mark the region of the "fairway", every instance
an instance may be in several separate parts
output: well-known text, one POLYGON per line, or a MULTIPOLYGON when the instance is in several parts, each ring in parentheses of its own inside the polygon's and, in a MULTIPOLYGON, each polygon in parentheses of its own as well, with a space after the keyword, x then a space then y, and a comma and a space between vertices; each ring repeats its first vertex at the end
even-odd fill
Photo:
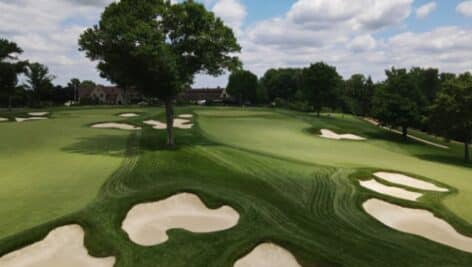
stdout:
MULTIPOLYGON (((111 108, 52 110, 49 120, 18 123, 10 122, 0 124, 2 140, 10 140, 1 144, 0 166, 3 170, 0 189, 0 256, 43 239, 52 230, 58 227, 75 224, 82 226, 86 234, 85 245, 91 257, 116 257, 116 267, 230 267, 252 252, 263 255, 259 250, 268 244, 284 255, 287 262, 305 267, 322 266, 472 266, 472 254, 414 235, 401 232, 387 227, 366 213, 362 206, 367 200, 375 198, 405 207, 428 210, 449 223, 461 234, 472 238, 472 211, 467 205, 472 202, 472 167, 462 163, 460 145, 448 144, 452 149, 446 150, 413 141, 403 142, 400 136, 376 127, 359 118, 337 114, 318 117, 311 114, 272 109, 245 108, 178 107, 175 116, 185 114, 195 127, 176 128, 176 149, 165 147, 166 131, 145 123, 151 120, 164 121, 163 110, 158 108, 115 109, 111 108), (166 200, 183 193, 193 194, 202 200, 201 206, 215 211, 226 205, 237 212, 239 220, 222 230, 196 232, 169 227, 165 241, 148 243, 159 245, 143 246, 123 229, 123 223, 134 206, 166 200), (423 191, 400 185, 398 190, 409 190, 414 193, 413 201, 380 194, 361 187, 359 180, 375 179, 373 174, 382 171, 402 173, 423 179, 447 191, 423 191), (324 139, 320 135, 320 129, 328 129, 339 134, 352 134, 367 138, 362 141, 324 139), (90 128, 93 124, 112 122, 131 124, 142 130, 99 129, 90 128), (140 115, 120 118, 120 114, 134 112, 140 115)), ((390 182, 377 180, 383 186, 393 186, 390 182)))

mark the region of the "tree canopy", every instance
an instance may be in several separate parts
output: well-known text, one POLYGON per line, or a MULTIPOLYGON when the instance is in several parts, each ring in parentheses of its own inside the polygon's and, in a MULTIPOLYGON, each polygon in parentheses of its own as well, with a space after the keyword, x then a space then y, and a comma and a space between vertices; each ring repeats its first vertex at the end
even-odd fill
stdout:
POLYGON ((8 95, 8 106, 10 110, 11 108, 12 97, 15 93, 18 82, 18 75, 24 72, 26 67, 28 63, 25 61, 20 61, 17 56, 24 51, 15 43, 9 41, 5 39, 0 39, 0 89, 2 93, 8 95))
POLYGON ((241 104, 245 104, 247 102, 256 103, 258 99, 257 91, 258 87, 258 77, 254 74, 252 72, 243 70, 239 70, 232 73, 229 78, 229 82, 227 88, 227 92, 241 104))
POLYGON ((26 79, 26 88, 33 91, 35 94, 39 104, 43 96, 49 97, 54 86, 53 86, 52 82, 55 78, 55 76, 51 75, 47 66, 39 63, 33 63, 28 65, 25 73, 26 79))
POLYGON ((443 84, 431 108, 431 123, 434 127, 436 131, 449 138, 458 140, 463 142, 465 148, 464 157, 466 161, 470 161, 469 149, 469 145, 472 141, 472 76, 469 72, 456 78, 449 80, 443 84))
POLYGON ((334 108, 337 103, 337 95, 339 87, 341 86, 342 78, 338 73, 335 67, 328 65, 324 62, 320 62, 311 65, 311 66, 303 70, 302 77, 302 86, 304 94, 312 104, 315 112, 320 113, 323 107, 327 107, 334 108))
POLYGON ((131 86, 148 96, 159 98, 166 103, 168 139, 168 144, 174 145, 173 130, 173 111, 172 102, 180 92, 191 85, 196 73, 206 73, 212 75, 222 74, 225 69, 235 69, 241 65, 234 53, 239 52, 241 48, 238 44, 233 31, 211 12, 207 11, 203 5, 190 0, 174 4, 169 1, 159 0, 123 0, 111 4, 107 7, 101 17, 99 24, 85 31, 81 36, 79 42, 80 48, 90 59, 98 61, 98 66, 101 76, 123 87, 131 86))

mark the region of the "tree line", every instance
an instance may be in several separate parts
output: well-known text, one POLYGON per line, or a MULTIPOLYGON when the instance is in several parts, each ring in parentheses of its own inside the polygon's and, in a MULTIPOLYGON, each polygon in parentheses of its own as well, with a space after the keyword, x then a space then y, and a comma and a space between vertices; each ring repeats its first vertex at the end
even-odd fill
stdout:
POLYGON ((259 80, 255 74, 245 70, 236 71, 230 75, 227 91, 240 104, 261 104, 310 112, 314 112, 319 116, 323 110, 348 113, 367 118, 374 118, 382 125, 401 129, 404 139, 408 134, 408 129, 413 128, 463 142, 465 147, 464 158, 469 161, 469 145, 472 140, 472 76, 470 72, 457 75, 452 73, 440 73, 438 69, 414 67, 410 69, 401 69, 393 68, 385 71, 386 79, 375 83, 372 78, 361 74, 355 74, 345 81, 335 68, 321 61, 304 68, 292 68, 270 69, 259 80))
POLYGON ((67 86, 54 85, 55 76, 51 74, 47 66, 40 63, 32 62, 25 60, 19 60, 19 56, 24 52, 17 44, 6 39, 0 39, 0 106, 7 107, 10 112, 13 107, 39 107, 57 105, 63 105, 69 101, 78 101, 79 88, 89 87, 92 88, 96 86, 94 82, 86 80, 82 81, 76 78, 71 79, 67 86), (25 78, 20 80, 21 75, 25 78))

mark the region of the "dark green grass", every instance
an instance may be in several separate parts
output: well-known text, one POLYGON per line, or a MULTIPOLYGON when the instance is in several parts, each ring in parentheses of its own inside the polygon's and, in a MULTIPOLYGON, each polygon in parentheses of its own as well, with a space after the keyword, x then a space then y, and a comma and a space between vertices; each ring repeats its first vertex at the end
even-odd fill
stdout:
MULTIPOLYGON (((83 210, 60 219, 0 241, 0 255, 41 239, 52 229, 65 224, 78 223, 86 229, 85 243, 92 256, 117 256, 117 267, 175 267, 184 266, 219 267, 232 266, 234 262, 262 242, 274 242, 290 250, 304 267, 329 266, 472 266, 472 255, 411 235, 401 233, 387 228, 363 212, 361 206, 364 201, 372 197, 378 197, 403 205, 413 204, 374 194, 359 187, 356 179, 370 175, 373 169, 329 167, 267 153, 220 144, 206 137, 198 126, 190 131, 177 130, 178 147, 169 151, 164 145, 166 133, 145 127, 142 132, 133 133, 127 140, 126 158, 121 166, 102 187, 95 200, 83 210), (208 206, 214 208, 227 204, 235 208, 242 217, 236 227, 226 231, 207 234, 195 234, 182 230, 170 230, 169 241, 159 246, 143 247, 133 244, 121 229, 121 223, 127 212, 134 204, 162 199, 180 192, 190 192, 198 194, 208 206)), ((464 233, 472 233, 471 227, 451 213, 441 204, 442 196, 427 198, 414 206, 430 209, 452 223, 464 233)), ((114 148, 88 145, 103 142, 102 137, 98 135, 97 140, 83 140, 81 145, 67 148, 71 153, 102 154, 114 148)), ((369 134, 350 122, 340 121, 338 130, 347 127, 362 134, 369 134)), ((162 118, 162 114, 152 112, 145 115, 154 118, 162 118)), ((127 121, 138 123, 134 118, 127 121)), ((318 127, 315 121, 312 128, 318 127)))

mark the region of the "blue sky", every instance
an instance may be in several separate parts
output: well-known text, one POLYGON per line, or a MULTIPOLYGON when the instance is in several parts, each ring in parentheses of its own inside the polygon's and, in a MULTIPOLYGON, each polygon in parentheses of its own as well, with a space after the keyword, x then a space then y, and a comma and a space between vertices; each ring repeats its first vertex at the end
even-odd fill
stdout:
MULTIPOLYGON (((213 11, 224 20, 227 25, 233 28, 243 49, 240 57, 245 67, 260 76, 269 68, 288 67, 303 67, 318 61, 324 61, 335 66, 344 77, 357 73, 363 73, 379 80, 384 79, 384 70, 393 66, 408 68, 414 66, 439 68, 443 71, 454 72, 472 71, 472 0, 271 0, 200 0, 208 9, 213 11)), ((25 51, 23 57, 46 64, 57 77, 56 82, 62 84, 74 77, 108 83, 98 76, 95 65, 78 52, 77 39, 81 32, 98 21, 100 12, 113 0, 0 0, 0 36, 16 41, 25 51)), ((227 75, 215 78, 198 74, 194 87, 226 86, 227 75)))

